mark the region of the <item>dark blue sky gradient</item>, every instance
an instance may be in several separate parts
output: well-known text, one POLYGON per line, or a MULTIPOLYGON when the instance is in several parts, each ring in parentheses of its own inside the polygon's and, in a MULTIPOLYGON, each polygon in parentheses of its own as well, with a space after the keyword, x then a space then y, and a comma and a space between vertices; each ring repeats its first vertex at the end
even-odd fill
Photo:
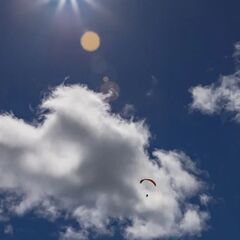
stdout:
MULTIPOLYGON (((240 239, 240 183, 239 179, 240 155, 240 125, 230 120, 231 116, 226 115, 209 117, 195 112, 190 112, 188 106, 191 101, 189 88, 199 84, 208 84, 217 81, 220 75, 232 74, 235 70, 234 61, 232 57, 234 43, 240 40, 240 0, 232 0, 96 0, 102 9, 96 9, 79 0, 80 10, 79 16, 74 15, 69 5, 66 5, 62 12, 56 16, 56 1, 50 4, 35 6, 31 0, 0 0, 0 112, 11 111, 18 117, 31 122, 36 116, 36 108, 47 90, 62 83, 67 75, 71 77, 65 83, 83 83, 95 90, 99 90, 102 77, 106 75, 119 84, 121 90, 120 97, 113 105, 113 111, 119 112, 126 103, 134 104, 137 118, 145 118, 152 132, 151 149, 156 147, 168 150, 175 149, 182 150, 198 163, 199 167, 209 173, 205 178, 209 183, 215 202, 210 208, 211 213, 210 228, 200 239, 211 240, 240 239), (85 30, 93 30, 99 33, 102 43, 101 48, 95 53, 89 54, 80 49, 79 38, 85 30), (150 89, 154 89, 152 96, 145 96, 150 89), (159 82, 154 85, 152 76, 159 82)), ((48 222, 29 213, 26 217, 11 219, 15 233, 11 237, 3 235, 3 223, 0 232, 0 239, 34 240, 57 239, 57 233, 65 221, 60 220, 55 223, 48 222)), ((111 239, 122 239, 118 236, 111 239)))

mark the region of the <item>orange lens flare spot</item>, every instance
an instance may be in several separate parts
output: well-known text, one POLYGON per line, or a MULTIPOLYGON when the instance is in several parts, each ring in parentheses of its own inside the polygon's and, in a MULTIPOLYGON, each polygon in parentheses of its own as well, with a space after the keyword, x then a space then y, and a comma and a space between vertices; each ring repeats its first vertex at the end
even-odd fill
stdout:
POLYGON ((97 50, 100 46, 100 39, 99 35, 96 32, 88 31, 89 32, 85 32, 82 36, 80 40, 81 45, 84 50, 89 52, 93 52, 97 50))

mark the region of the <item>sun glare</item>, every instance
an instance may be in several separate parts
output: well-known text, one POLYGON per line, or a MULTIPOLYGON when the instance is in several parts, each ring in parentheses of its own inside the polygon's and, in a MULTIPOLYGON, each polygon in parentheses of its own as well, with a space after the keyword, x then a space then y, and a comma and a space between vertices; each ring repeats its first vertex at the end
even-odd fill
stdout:
POLYGON ((57 11, 61 11, 67 5, 71 5, 71 8, 77 13, 79 12, 80 8, 81 1, 82 2, 89 4, 91 7, 98 8, 99 8, 99 6, 97 2, 97 0, 37 0, 37 3, 40 4, 49 4, 53 3, 57 5, 57 11))
POLYGON ((53 2, 57 3, 57 10, 59 11, 63 9, 66 4, 70 4, 72 8, 75 12, 78 12, 79 8, 79 6, 78 1, 80 0, 41 0, 41 3, 49 3, 53 2))
POLYGON ((77 0, 59 0, 58 6, 58 10, 62 10, 62 8, 66 5, 64 4, 70 3, 72 7, 75 12, 78 12, 78 5, 77 0))

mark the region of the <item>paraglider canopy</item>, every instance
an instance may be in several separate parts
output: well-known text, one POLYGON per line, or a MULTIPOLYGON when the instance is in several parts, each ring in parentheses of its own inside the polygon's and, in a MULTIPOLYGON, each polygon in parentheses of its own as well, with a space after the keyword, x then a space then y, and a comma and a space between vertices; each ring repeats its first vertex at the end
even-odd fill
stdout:
POLYGON ((141 183, 145 181, 150 181, 156 188, 156 182, 154 180, 147 178, 143 179, 141 179, 140 182, 141 183))

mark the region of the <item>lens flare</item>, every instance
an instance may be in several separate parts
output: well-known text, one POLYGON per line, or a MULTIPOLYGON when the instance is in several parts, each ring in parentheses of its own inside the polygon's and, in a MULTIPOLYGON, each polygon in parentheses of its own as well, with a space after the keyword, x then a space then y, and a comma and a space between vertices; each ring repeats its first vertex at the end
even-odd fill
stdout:
POLYGON ((70 4, 71 5, 73 10, 76 12, 78 12, 79 9, 78 0, 41 0, 41 2, 45 4, 46 3, 57 2, 57 11, 61 11, 64 7, 66 4, 70 4))
POLYGON ((92 52, 96 51, 100 46, 100 37, 96 32, 90 31, 88 31, 84 33, 81 37, 80 42, 82 47, 85 51, 92 52))
POLYGON ((62 10, 64 6, 68 3, 70 3, 72 7, 72 9, 76 12, 78 12, 78 5, 77 0, 59 0, 58 9, 58 10, 62 10))
POLYGON ((79 13, 80 10, 81 12, 81 5, 84 4, 82 3, 87 4, 93 8, 99 11, 104 11, 102 6, 99 2, 98 0, 35 0, 38 5, 52 4, 52 3, 57 5, 57 11, 60 11, 65 9, 63 8, 67 5, 71 5, 72 8, 74 12, 79 13))

